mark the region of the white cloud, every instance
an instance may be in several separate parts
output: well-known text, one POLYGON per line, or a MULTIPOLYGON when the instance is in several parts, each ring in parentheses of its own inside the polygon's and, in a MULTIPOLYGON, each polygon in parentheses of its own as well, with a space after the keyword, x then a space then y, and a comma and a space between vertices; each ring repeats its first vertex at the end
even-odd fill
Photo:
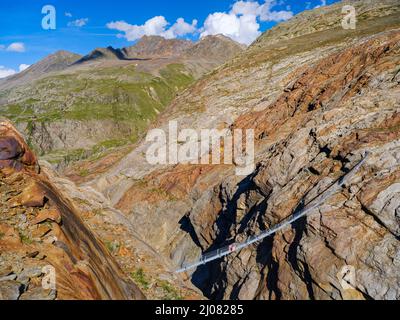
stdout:
POLYGON ((21 72, 29 68, 31 66, 27 64, 20 64, 19 67, 19 72, 21 72))
POLYGON ((24 43, 18 42, 17 42, 10 44, 6 49, 7 51, 14 52, 25 52, 25 47, 24 43))
POLYGON ((328 5, 327 4, 327 1, 325 0, 321 0, 321 4, 314 7, 314 9, 324 6, 328 5))
POLYGON ((236 41, 247 45, 254 41, 261 33, 259 30, 260 26, 257 20, 257 16, 255 15, 249 14, 238 16, 232 13, 229 14, 225 13, 218 12, 208 16, 204 24, 203 31, 200 36, 203 37, 209 35, 223 34, 223 35, 227 36, 236 41))
POLYGON ((16 74, 16 71, 12 69, 10 69, 0 65, 0 79, 3 78, 16 74))
POLYGON ((238 42, 249 45, 261 34, 259 22, 278 22, 286 20, 292 17, 293 13, 286 7, 287 10, 273 10, 278 5, 284 5, 284 1, 270 0, 264 0, 261 4, 257 1, 245 1, 241 0, 235 2, 229 12, 219 12, 211 13, 207 18, 202 28, 197 28, 197 20, 193 20, 191 24, 186 22, 183 18, 179 18, 170 28, 168 21, 162 16, 156 16, 148 20, 142 25, 133 25, 123 21, 116 21, 106 24, 109 29, 120 31, 119 37, 123 37, 130 41, 134 41, 144 36, 157 35, 170 39, 200 32, 202 37, 210 35, 222 34, 229 37, 238 42))
POLYGON ((118 36, 124 37, 129 41, 134 41, 140 38, 145 35, 159 35, 165 31, 165 27, 169 24, 163 16, 157 16, 147 21, 142 25, 132 25, 123 21, 110 22, 107 25, 108 28, 120 31, 125 33, 118 36))
POLYGON ((123 34, 119 34, 120 37, 125 37, 129 41, 134 41, 141 38, 145 35, 149 36, 154 35, 162 36, 169 39, 175 38, 189 34, 193 34, 197 32, 197 20, 193 20, 192 24, 187 23, 183 18, 177 19, 176 23, 169 28, 167 28, 169 24, 166 19, 162 16, 157 16, 148 20, 142 25, 132 25, 124 21, 111 22, 106 25, 110 29, 117 30, 123 32, 123 34))
POLYGON ((68 12, 65 12, 65 16, 68 17, 72 18, 71 17, 73 16, 72 13, 68 12))
POLYGON ((256 1, 238 1, 233 5, 231 10, 229 13, 221 12, 210 14, 207 18, 202 29, 201 37, 209 35, 222 34, 229 37, 238 42, 248 45, 250 44, 261 34, 259 21, 266 22, 277 22, 286 20, 292 17, 294 13, 285 10, 279 11, 274 11, 273 9, 278 3, 274 0, 264 0, 266 1, 262 4, 256 1))
POLYGON ((231 13, 237 15, 257 15, 257 13, 259 9, 260 6, 258 2, 246 1, 239 1, 235 3, 232 8, 231 13))
POLYGON ((68 25, 70 27, 82 27, 86 25, 88 23, 89 19, 87 18, 83 18, 79 19, 69 22, 68 25))
POLYGON ((266 0, 264 4, 259 7, 258 11, 260 18, 261 21, 276 22, 284 21, 289 19, 293 16, 293 12, 284 10, 279 11, 275 11, 274 12, 273 7, 277 5, 277 2, 274 0, 266 0))
POLYGON ((173 26, 172 26, 161 35, 164 35, 166 39, 171 39, 175 38, 189 34, 193 34, 197 32, 197 25, 198 21, 193 19, 192 24, 186 23, 184 19, 183 18, 179 18, 173 26))

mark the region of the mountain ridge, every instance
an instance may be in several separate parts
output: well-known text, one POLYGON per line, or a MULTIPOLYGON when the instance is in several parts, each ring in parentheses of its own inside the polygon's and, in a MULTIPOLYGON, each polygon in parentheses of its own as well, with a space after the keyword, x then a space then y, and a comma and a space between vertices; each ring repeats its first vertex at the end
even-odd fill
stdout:
POLYGON ((10 89, 14 86, 23 84, 34 80, 44 76, 47 74, 64 70, 73 64, 77 60, 82 57, 78 54, 64 50, 59 50, 54 53, 47 56, 41 60, 31 66, 25 70, 21 72, 1 80, 3 80, 3 85, 0 84, 0 90, 10 89))
MULTIPOLYGON (((36 79, 40 77, 53 72, 62 71, 69 67, 78 65, 89 62, 94 62, 100 60, 120 60, 124 61, 146 60, 151 59, 185 55, 188 50, 201 42, 201 40, 194 42, 189 40, 175 39, 166 39, 160 36, 144 36, 133 45, 119 49, 111 46, 103 48, 97 48, 84 56, 65 50, 59 50, 49 55, 32 65, 27 69, 15 75, 10 76, 1 80, 0 86, 0 90, 8 89, 17 84, 25 83, 36 79)), ((210 39, 228 41, 232 47, 236 45, 244 50, 244 46, 226 37, 220 35, 210 36, 210 39)))

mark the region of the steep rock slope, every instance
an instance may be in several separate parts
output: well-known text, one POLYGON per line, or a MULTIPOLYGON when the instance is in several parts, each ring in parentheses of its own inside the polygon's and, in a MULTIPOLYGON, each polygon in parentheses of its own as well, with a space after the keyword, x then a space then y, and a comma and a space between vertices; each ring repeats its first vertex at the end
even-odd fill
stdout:
POLYGON ((83 223, 74 204, 57 189, 44 173, 41 173, 35 157, 14 127, 9 122, 3 121, 0 124, 0 232, 0 299, 14 300, 21 299, 33 300, 70 299, 143 299, 143 295, 133 282, 125 277, 120 268, 104 246, 83 223), (53 269, 55 284, 51 286, 43 286, 52 276, 53 269))
POLYGON ((193 277, 208 277, 213 286, 205 289, 208 295, 219 298, 265 298, 300 299, 357 298, 398 299, 400 292, 398 274, 399 233, 397 212, 400 198, 397 189, 399 178, 399 99, 398 81, 392 78, 397 75, 399 32, 374 38, 356 47, 320 61, 316 66, 302 73, 292 87, 264 111, 240 117, 235 124, 242 128, 256 123, 256 135, 259 140, 259 147, 266 151, 256 171, 244 182, 245 186, 235 188, 232 184, 224 185, 212 198, 212 203, 223 208, 215 221, 206 208, 189 216, 200 242, 205 249, 226 244, 233 240, 239 241, 277 223, 308 202, 355 165, 364 151, 372 151, 372 155, 360 174, 339 193, 329 199, 308 217, 293 225, 291 230, 280 233, 258 245, 231 256, 223 263, 217 263, 197 272, 193 277), (347 264, 355 268, 357 277, 353 290, 343 290, 338 275, 347 264))
POLYGON ((171 261, 150 244, 144 240, 138 231, 138 226, 134 224, 120 211, 111 205, 110 201, 98 192, 87 186, 78 186, 70 180, 58 174, 51 169, 51 165, 41 161, 41 167, 58 189, 69 196, 74 202, 81 213, 80 217, 106 245, 108 250, 123 269, 124 273, 128 275, 137 283, 148 299, 165 300, 179 300, 204 299, 202 293, 188 281, 175 274, 175 267, 171 261))
POLYGON ((179 265, 197 258, 198 254, 235 242, 239 242, 274 225, 306 204, 354 166, 366 151, 373 152, 354 179, 306 218, 292 225, 291 229, 221 260, 197 269, 191 276, 192 280, 208 297, 222 299, 348 299, 353 298, 398 299, 400 294, 398 274, 399 268, 399 197, 398 186, 400 165, 399 150, 399 3, 389 0, 379 2, 347 1, 302 14, 290 21, 272 29, 244 53, 194 84, 174 101, 161 116, 154 127, 167 129, 169 120, 177 120, 181 128, 254 128, 256 132, 256 170, 246 178, 235 176, 234 166, 150 166, 144 158, 148 145, 144 142, 112 168, 89 184, 101 191, 130 219, 145 240, 179 265), (342 5, 352 3, 360 13, 356 30, 343 30, 340 25, 342 5), (355 281, 350 288, 343 286, 341 271, 347 266, 355 269, 355 281), (313 26, 315 20, 323 26, 313 26), (309 20, 310 15, 318 18, 309 20))

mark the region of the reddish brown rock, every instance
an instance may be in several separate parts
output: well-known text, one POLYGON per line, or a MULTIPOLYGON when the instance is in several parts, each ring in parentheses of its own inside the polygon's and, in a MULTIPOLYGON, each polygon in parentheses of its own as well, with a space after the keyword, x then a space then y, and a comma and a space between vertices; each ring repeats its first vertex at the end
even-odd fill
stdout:
POLYGON ((18 171, 24 169, 34 169, 37 165, 37 159, 26 143, 23 138, 10 122, 6 121, 1 121, 0 126, 0 167, 13 167, 18 171))
POLYGON ((16 139, 12 137, 8 137, 6 136, 1 138, 0 139, 0 160, 6 160, 17 159, 23 152, 23 151, 20 145, 16 139))
POLYGON ((18 233, 13 227, 8 225, 4 223, 0 223, 0 246, 12 245, 21 243, 19 234, 18 233))
MULTIPOLYGON (((44 299, 143 299, 144 297, 140 290, 124 275, 119 266, 110 255, 105 247, 86 226, 82 221, 77 210, 72 202, 55 188, 46 175, 37 173, 37 166, 36 159, 23 140, 9 122, 0 123, 0 150, 2 159, 8 163, 3 162, 4 167, 0 169, 0 196, 3 200, 0 204, 0 256, 3 262, 0 268, 11 266, 17 276, 16 284, 23 283, 22 290, 9 298, 33 299, 35 298, 44 299), (32 266, 38 270, 44 268, 53 267, 56 275, 56 287, 52 292, 43 291, 36 286, 38 279, 29 286, 30 278, 27 274, 27 266, 32 266), (52 222, 51 224, 37 225, 45 222, 52 222)), ((8 295, 9 287, 0 287, 0 292, 3 296, 8 295)))
POLYGON ((45 193, 36 182, 32 181, 29 185, 25 187, 20 195, 12 199, 12 203, 11 206, 15 207, 19 206, 32 207, 43 207, 46 199, 45 197, 45 193))
POLYGON ((56 210, 45 210, 47 209, 40 211, 38 215, 30 222, 33 224, 37 224, 41 223, 45 221, 52 221, 57 223, 60 224, 62 220, 60 213, 56 210))

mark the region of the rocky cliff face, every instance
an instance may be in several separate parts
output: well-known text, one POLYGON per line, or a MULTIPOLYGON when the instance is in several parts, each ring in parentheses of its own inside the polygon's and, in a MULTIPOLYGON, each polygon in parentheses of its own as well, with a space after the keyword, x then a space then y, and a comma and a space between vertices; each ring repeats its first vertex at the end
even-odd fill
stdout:
POLYGON ((372 151, 373 155, 360 174, 339 193, 329 199, 308 217, 294 224, 291 230, 279 233, 255 247, 243 251, 193 274, 195 281, 205 276, 214 285, 205 289, 208 295, 217 298, 244 298, 321 299, 356 298, 397 299, 400 293, 398 285, 399 251, 398 214, 400 198, 397 188, 399 177, 399 117, 397 68, 400 33, 394 32, 375 37, 361 44, 321 60, 314 66, 298 74, 296 79, 277 100, 265 110, 240 117, 234 125, 246 128, 255 123, 259 148, 266 150, 255 172, 240 184, 223 182, 211 199, 214 205, 221 208, 217 218, 211 218, 208 207, 189 216, 198 238, 204 249, 228 243, 233 240, 239 241, 277 223, 294 212, 296 208, 309 201, 353 166, 364 151, 372 151), (352 290, 343 290, 338 275, 346 265, 354 266, 357 277, 352 290), (371 79, 381 79, 380 84, 371 79), (204 228, 206 220, 209 227, 204 228))
POLYGON ((106 172, 89 183, 111 199, 112 204, 122 211, 136 227, 143 239, 179 265, 194 260, 198 255, 234 242, 240 242, 272 226, 302 207, 358 163, 365 150, 372 153, 358 173, 343 189, 289 229, 230 256, 198 269, 189 276, 208 298, 224 299, 398 299, 400 295, 398 272, 400 267, 399 216, 400 129, 399 53, 399 2, 387 0, 378 2, 351 1, 361 11, 356 30, 343 30, 340 25, 342 3, 304 14, 271 30, 245 52, 193 85, 174 101, 160 117, 154 127, 166 128, 170 120, 176 120, 181 128, 254 128, 256 133, 256 170, 247 177, 237 177, 233 166, 151 166, 143 159, 147 144, 139 143, 135 150, 106 172), (343 285, 344 270, 354 270, 351 286, 343 285), (312 24, 317 21, 328 24, 317 27, 312 24), (309 20, 309 14, 319 17, 309 20))
POLYGON ((123 273, 104 245, 97 239, 80 218, 81 213, 77 210, 74 203, 57 189, 45 173, 41 172, 35 156, 19 134, 9 122, 4 121, 0 123, 0 292, 0 299, 13 300, 21 299, 34 300, 73 299, 144 299, 143 293, 123 273))

